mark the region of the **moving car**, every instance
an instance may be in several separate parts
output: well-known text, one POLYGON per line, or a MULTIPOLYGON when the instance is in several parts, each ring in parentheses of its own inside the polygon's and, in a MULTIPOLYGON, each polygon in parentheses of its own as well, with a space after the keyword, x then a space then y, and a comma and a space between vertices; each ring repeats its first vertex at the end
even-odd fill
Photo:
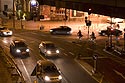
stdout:
POLYGON ((70 27, 66 26, 58 26, 60 27, 50 29, 50 33, 53 34, 68 35, 72 34, 72 31, 70 27))
POLYGON ((53 42, 49 41, 42 41, 39 46, 39 48, 40 52, 45 54, 45 56, 58 55, 60 52, 58 48, 57 48, 53 42))
POLYGON ((0 27, 0 36, 10 36, 14 33, 6 27, 0 27))
POLYGON ((36 76, 40 79, 44 81, 44 83, 54 83, 52 82, 57 83, 61 83, 62 77, 60 73, 60 72, 55 65, 55 64, 50 61, 44 60, 39 60, 38 62, 37 60, 37 65, 35 69, 37 70, 35 70, 36 72, 36 76))
POLYGON ((106 29, 105 30, 101 30, 98 32, 101 36, 112 35, 116 35, 114 36, 118 35, 118 36, 122 35, 122 31, 118 29, 112 29, 110 30, 106 29))
POLYGON ((26 44, 21 40, 13 40, 10 44, 10 51, 11 53, 16 55, 19 56, 24 56, 29 55, 29 51, 30 51, 26 44))

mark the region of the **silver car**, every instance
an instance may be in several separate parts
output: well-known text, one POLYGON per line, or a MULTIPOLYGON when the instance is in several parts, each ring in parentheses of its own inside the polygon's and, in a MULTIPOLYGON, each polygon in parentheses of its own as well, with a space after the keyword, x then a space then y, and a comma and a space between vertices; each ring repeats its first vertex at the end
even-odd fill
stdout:
POLYGON ((58 55, 60 52, 58 48, 57 48, 53 42, 49 41, 42 41, 39 46, 39 49, 41 53, 45 54, 45 56, 58 55))
POLYGON ((43 80, 44 83, 54 83, 52 82, 57 83, 61 83, 62 77, 59 70, 55 65, 55 64, 50 61, 44 60, 39 60, 38 62, 37 60, 37 64, 34 71, 36 72, 36 76, 40 79, 43 80))

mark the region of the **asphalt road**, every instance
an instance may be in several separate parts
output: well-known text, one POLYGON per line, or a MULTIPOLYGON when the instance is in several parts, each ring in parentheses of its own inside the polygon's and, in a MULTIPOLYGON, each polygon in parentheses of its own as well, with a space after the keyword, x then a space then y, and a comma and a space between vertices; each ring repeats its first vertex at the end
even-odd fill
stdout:
MULTIPOLYGON (((62 83, 84 83, 82 82, 89 83, 97 83, 81 66, 77 63, 74 61, 73 57, 80 52, 79 48, 80 46, 74 44, 69 40, 70 41, 65 40, 60 38, 60 36, 52 36, 48 34, 50 33, 38 31, 26 31, 16 30, 18 31, 14 31, 14 35, 10 37, 2 38, 1 37, 1 41, 3 41, 3 44, 7 50, 8 54, 9 52, 9 45, 11 41, 12 40, 16 38, 17 39, 21 39, 25 41, 30 49, 30 57, 24 59, 18 58, 14 58, 14 59, 17 64, 19 68, 22 72, 27 83, 32 83, 36 81, 40 82, 35 76, 31 76, 31 74, 34 68, 35 68, 36 62, 38 60, 44 59, 43 55, 39 53, 38 45, 39 45, 42 40, 49 40, 54 42, 59 47, 61 51, 61 55, 58 56, 60 57, 52 58, 47 58, 50 60, 55 63, 57 67, 61 70, 63 78, 62 83)), ((12 56, 11 53, 10 56, 12 56)))

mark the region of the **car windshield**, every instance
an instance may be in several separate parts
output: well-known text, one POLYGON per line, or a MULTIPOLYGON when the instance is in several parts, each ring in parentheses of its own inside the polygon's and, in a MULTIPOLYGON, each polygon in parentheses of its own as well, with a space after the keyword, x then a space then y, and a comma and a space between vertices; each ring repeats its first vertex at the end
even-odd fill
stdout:
POLYGON ((17 47, 26 47, 26 44, 23 42, 16 42, 15 45, 17 47))
POLYGON ((54 66, 47 65, 49 66, 44 66, 43 70, 46 72, 53 72, 57 71, 57 68, 53 65, 54 66))
POLYGON ((46 48, 55 48, 55 45, 51 43, 47 44, 46 43, 46 48))
POLYGON ((7 30, 7 28, 5 27, 0 27, 0 30, 7 30))

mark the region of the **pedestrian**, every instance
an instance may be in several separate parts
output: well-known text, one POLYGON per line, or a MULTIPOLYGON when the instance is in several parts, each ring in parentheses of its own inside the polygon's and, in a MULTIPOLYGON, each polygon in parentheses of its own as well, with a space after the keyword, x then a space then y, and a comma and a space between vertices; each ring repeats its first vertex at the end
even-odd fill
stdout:
POLYGON ((80 41, 82 37, 83 36, 81 30, 79 30, 77 34, 77 35, 79 38, 80 41))
POLYGON ((92 40, 95 40, 96 39, 95 34, 96 33, 92 32, 91 37, 92 40))

